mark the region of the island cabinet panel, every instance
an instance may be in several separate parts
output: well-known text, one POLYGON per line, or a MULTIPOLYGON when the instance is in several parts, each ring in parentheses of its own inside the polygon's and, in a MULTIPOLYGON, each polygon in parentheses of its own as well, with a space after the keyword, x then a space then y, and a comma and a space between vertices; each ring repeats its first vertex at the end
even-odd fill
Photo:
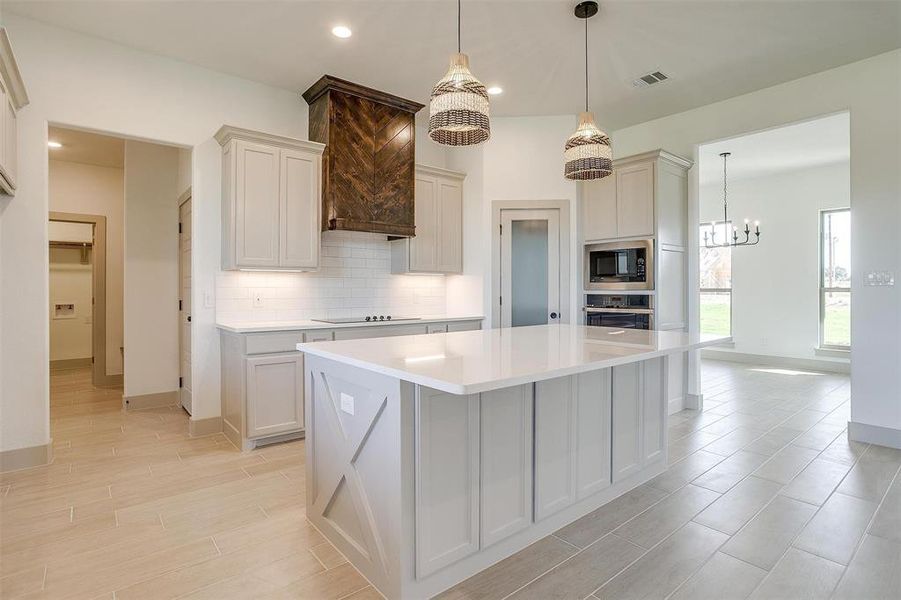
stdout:
POLYGON ((643 362, 614 367, 612 374, 612 426, 613 436, 612 451, 613 483, 618 482, 638 472, 652 463, 662 460, 665 456, 666 415, 667 401, 665 397, 667 374, 665 358, 655 358, 643 362))
POLYGON ((578 375, 535 383, 535 520, 539 521, 576 502, 610 486, 610 427, 610 369, 606 369, 578 375))
POLYGON ((303 354, 291 354, 265 355, 246 359, 247 376, 247 438, 253 438, 303 429, 303 354))
POLYGON ((481 393, 481 546, 484 548, 529 527, 532 521, 532 385, 528 384, 481 393))
POLYGON ((642 408, 641 395, 642 391, 640 362, 613 367, 612 380, 612 436, 612 478, 615 483, 639 471, 642 463, 641 458, 642 445, 641 430, 642 408))
POLYGON ((458 396, 418 386, 416 402, 415 470, 416 578, 422 578, 479 550, 480 470, 479 395, 458 396))

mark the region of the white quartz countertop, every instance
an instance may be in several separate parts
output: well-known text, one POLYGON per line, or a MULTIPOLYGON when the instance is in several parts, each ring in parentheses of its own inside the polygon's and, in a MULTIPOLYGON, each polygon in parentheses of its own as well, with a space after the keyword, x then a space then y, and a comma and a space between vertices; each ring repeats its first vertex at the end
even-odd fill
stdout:
POLYGON ((234 333, 249 333, 283 331, 330 329, 368 327, 380 326, 424 324, 440 322, 471 321, 482 321, 484 316, 454 316, 436 315, 418 318, 411 320, 402 320, 342 323, 331 323, 309 320, 285 321, 237 321, 231 322, 227 321, 217 322, 217 328, 234 333))
POLYGON ((296 344, 298 350, 453 394, 471 394, 645 360, 669 354, 730 342, 732 338, 703 334, 699 336, 673 331, 656 331, 556 324, 459 332, 296 344))

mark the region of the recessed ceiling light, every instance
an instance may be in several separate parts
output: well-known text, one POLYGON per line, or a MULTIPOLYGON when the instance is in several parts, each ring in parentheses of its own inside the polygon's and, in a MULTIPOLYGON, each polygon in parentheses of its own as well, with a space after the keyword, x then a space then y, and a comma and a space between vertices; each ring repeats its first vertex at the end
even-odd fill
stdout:
POLYGON ((499 86, 492 86, 487 89, 487 93, 491 95, 498 95, 503 93, 503 89, 499 86))
POLYGON ((348 26, 339 25, 332 28, 332 34, 339 38, 348 38, 352 36, 352 31, 348 26))
POLYGON ((59 142, 55 141, 48 141, 48 147, 53 148, 61 148, 62 146, 63 145, 59 142))

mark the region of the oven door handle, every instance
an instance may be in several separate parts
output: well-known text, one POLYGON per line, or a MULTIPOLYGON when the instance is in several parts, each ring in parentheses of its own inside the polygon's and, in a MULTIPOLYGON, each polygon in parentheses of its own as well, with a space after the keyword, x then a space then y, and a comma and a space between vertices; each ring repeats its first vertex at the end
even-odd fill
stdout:
POLYGON ((588 313, 623 313, 646 314, 652 314, 654 309, 644 308, 610 308, 588 307, 583 307, 583 310, 588 313))

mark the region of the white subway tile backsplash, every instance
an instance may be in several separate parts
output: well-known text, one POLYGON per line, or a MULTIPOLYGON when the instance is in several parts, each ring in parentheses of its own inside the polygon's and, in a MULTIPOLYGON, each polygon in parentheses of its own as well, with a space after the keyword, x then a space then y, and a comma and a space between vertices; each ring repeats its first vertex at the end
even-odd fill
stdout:
POLYGON ((385 235, 351 232, 322 232, 320 271, 308 273, 286 272, 220 272, 216 278, 216 319, 231 321, 288 320, 352 317, 370 314, 382 314, 418 316, 442 314, 446 311, 445 277, 439 275, 427 276, 390 275, 390 246, 385 235), (263 297, 262 307, 252 305, 255 291, 263 297))

